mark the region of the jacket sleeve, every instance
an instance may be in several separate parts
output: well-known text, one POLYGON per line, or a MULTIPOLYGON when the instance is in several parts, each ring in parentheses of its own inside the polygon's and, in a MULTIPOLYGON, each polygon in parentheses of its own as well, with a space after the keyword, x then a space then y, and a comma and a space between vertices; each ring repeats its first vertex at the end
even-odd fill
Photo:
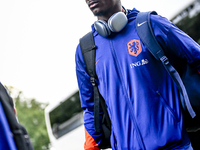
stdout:
POLYGON ((192 67, 196 68, 199 73, 200 71, 200 45, 196 42, 189 36, 177 27, 171 22, 169 21, 165 18, 158 15, 152 15, 151 17, 151 21, 153 29, 157 39, 163 48, 165 52, 169 52, 170 50, 169 57, 169 58, 175 56, 181 60, 180 64, 185 61, 185 62, 189 63, 192 67))
MULTIPOLYGON (((86 68, 81 51, 79 44, 76 51, 75 62, 76 60, 76 73, 78 84, 80 96, 81 104, 81 106, 84 111, 84 118, 85 136, 85 140, 84 149, 87 150, 99 150, 99 148, 98 147, 101 142, 102 138, 101 140, 102 133, 100 132, 100 133, 95 132, 94 125, 94 108, 93 91, 93 87, 91 83, 90 82, 90 76, 87 74, 86 69, 86 68)), ((100 122, 102 117, 100 115, 100 122)), ((101 131, 101 127, 100 126, 100 131, 101 131)))

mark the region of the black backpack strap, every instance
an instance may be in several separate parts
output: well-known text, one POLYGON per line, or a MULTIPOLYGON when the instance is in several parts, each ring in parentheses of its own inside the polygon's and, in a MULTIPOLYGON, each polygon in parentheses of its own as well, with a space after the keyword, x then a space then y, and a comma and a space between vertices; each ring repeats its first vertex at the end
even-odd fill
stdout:
MULTIPOLYGON (((86 67, 88 74, 92 77, 90 78, 96 78, 95 63, 96 47, 95 43, 94 42, 93 33, 92 31, 88 33, 80 39, 80 45, 82 53, 86 66, 86 67)), ((90 79, 92 80, 94 79, 90 79)))
POLYGON ((86 66, 87 71, 91 78, 90 79, 91 82, 93 86, 94 94, 94 119, 95 131, 97 132, 101 131, 99 129, 99 108, 100 104, 103 111, 104 115, 103 121, 104 120, 109 129, 111 129, 111 122, 108 114, 107 109, 105 102, 105 101, 102 97, 99 92, 98 87, 95 80, 97 79, 95 68, 95 54, 96 46, 94 42, 94 39, 92 31, 90 32, 80 39, 80 45, 82 53, 86 66))
POLYGON ((178 73, 175 69, 169 62, 168 58, 165 55, 163 50, 158 42, 155 37, 152 27, 151 28, 150 15, 152 14, 156 15, 157 13, 154 11, 150 11, 152 12, 141 12, 137 15, 136 22, 136 26, 137 32, 139 36, 142 41, 147 47, 148 49, 157 60, 160 60, 167 71, 176 84, 178 88, 184 99, 184 103, 183 101, 181 102, 184 109, 186 104, 187 109, 193 119, 196 115, 190 103, 186 90, 181 78, 178 73))
POLYGON ((92 31, 88 33, 85 36, 80 39, 80 45, 82 53, 86 66, 87 71, 90 76, 90 82, 92 83, 94 92, 94 119, 95 131, 98 132, 99 132, 99 94, 97 85, 95 80, 96 78, 95 64, 96 46, 94 42, 93 33, 92 31))

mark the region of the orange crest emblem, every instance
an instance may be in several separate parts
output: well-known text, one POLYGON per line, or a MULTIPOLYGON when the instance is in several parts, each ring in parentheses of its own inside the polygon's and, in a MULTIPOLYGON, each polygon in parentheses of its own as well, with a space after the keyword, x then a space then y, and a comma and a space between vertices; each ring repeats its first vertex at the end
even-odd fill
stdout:
POLYGON ((127 44, 128 51, 130 55, 132 55, 136 57, 140 54, 142 50, 140 42, 140 40, 132 39, 134 40, 129 41, 127 44))

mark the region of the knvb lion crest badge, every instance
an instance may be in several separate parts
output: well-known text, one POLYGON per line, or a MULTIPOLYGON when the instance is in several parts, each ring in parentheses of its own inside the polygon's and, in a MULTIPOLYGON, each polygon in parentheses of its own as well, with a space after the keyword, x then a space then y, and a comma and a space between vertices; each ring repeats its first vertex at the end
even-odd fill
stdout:
POLYGON ((127 44, 128 51, 130 55, 137 57, 142 51, 141 44, 140 45, 140 40, 132 39, 134 40, 129 41, 127 44))

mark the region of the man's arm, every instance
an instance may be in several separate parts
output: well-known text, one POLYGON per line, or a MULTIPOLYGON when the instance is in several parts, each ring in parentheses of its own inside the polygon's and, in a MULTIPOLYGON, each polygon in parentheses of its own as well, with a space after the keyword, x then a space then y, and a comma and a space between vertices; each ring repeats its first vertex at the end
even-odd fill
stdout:
POLYGON ((174 57, 172 56, 174 55, 179 58, 184 62, 184 61, 191 65, 192 67, 196 68, 197 71, 200 72, 200 45, 196 42, 189 36, 177 27, 172 23, 165 18, 158 15, 152 15, 151 20, 152 26, 156 37, 162 47, 165 51, 165 52, 169 52, 170 50, 170 57, 174 57))

